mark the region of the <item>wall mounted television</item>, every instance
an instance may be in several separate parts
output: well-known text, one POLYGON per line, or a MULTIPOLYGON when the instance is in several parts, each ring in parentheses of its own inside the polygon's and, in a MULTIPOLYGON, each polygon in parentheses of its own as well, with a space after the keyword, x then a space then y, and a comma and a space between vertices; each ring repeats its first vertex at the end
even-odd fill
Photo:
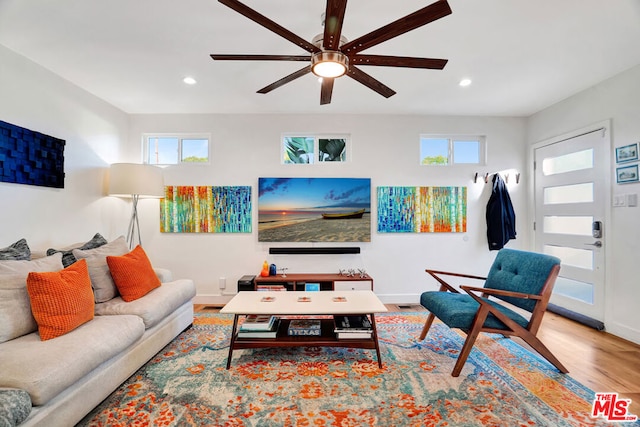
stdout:
POLYGON ((259 178, 258 211, 258 241, 263 242, 371 242, 371 180, 367 178, 259 178))

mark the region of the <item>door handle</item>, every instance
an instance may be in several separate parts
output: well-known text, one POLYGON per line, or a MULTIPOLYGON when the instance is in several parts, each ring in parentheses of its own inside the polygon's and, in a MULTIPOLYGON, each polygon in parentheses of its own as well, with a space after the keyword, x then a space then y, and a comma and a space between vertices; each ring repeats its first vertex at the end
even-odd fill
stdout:
POLYGON ((602 247, 602 242, 598 240, 593 243, 586 243, 586 245, 590 245, 594 246, 598 248, 602 247))

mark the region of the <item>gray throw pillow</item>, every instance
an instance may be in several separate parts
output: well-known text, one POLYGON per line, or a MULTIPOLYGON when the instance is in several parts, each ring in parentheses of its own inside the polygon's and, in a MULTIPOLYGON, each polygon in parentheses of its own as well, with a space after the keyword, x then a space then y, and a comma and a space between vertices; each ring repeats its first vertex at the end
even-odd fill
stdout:
POLYGON ((65 268, 71 265, 77 261, 72 252, 73 249, 77 249, 84 250, 93 249, 101 246, 107 243, 106 239, 97 232, 92 239, 84 244, 75 248, 71 248, 67 250, 59 250, 51 248, 47 250, 47 255, 49 256, 59 252, 62 253, 62 262, 65 268))
POLYGON ((0 260, 30 260, 31 253, 30 249, 26 241, 27 240, 23 238, 5 248, 0 248, 0 260))
POLYGON ((53 272, 62 270, 62 254, 58 253, 51 256, 30 261, 21 260, 15 261, 0 261, 0 343, 28 334, 37 330, 37 324, 32 314, 29 295, 26 286, 27 277, 30 272, 53 272))
POLYGON ((121 256, 129 253, 129 248, 123 235, 113 241, 94 249, 86 250, 73 249, 73 254, 76 259, 86 259, 93 290, 95 303, 99 303, 108 301, 118 296, 118 291, 112 278, 106 259, 107 256, 121 256))

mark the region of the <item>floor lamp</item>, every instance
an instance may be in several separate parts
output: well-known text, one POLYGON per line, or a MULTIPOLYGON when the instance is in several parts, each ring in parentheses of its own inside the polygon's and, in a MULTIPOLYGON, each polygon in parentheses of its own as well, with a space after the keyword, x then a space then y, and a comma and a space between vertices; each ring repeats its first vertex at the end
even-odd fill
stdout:
POLYGON ((131 216, 126 239, 130 248, 134 247, 135 236, 137 235, 138 244, 142 245, 140 234, 140 229, 137 209, 137 205, 140 198, 159 198, 164 197, 164 183, 162 169, 156 166, 144 164, 122 163, 115 163, 110 166, 109 187, 109 196, 132 198, 133 202, 131 216))

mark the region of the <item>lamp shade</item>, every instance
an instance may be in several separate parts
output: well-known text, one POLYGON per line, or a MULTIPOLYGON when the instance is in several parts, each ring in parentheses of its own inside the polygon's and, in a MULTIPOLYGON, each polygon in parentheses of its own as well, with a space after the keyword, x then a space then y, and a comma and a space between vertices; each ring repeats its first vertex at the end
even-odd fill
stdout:
POLYGON ((109 195, 121 197, 131 197, 135 195, 141 197, 159 198, 164 197, 164 182, 162 169, 156 166, 144 164, 122 163, 115 163, 110 166, 109 183, 109 195))

